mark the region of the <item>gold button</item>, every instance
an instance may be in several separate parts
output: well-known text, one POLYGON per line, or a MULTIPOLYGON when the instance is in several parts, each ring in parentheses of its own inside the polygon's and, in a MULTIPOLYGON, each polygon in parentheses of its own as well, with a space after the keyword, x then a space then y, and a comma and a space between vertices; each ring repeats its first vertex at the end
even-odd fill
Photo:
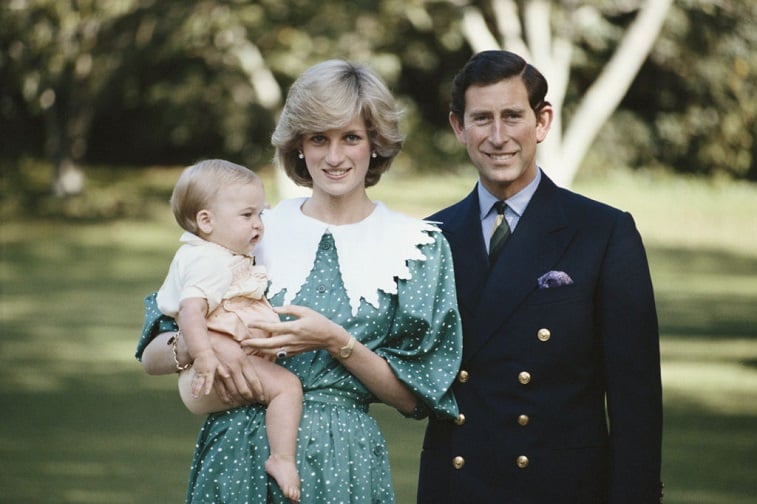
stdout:
POLYGON ((465 370, 460 370, 458 377, 458 381, 461 383, 467 383, 469 379, 469 373, 465 370))
POLYGON ((465 415, 462 413, 460 413, 454 421, 455 424, 459 426, 464 424, 466 420, 466 419, 465 415))
POLYGON ((531 376, 529 372, 523 371, 524 372, 520 372, 518 376, 518 380, 521 384, 525 385, 531 382, 531 376))
POLYGON ((524 414, 520 414, 522 415, 519 415, 517 421, 519 425, 524 426, 528 425, 528 424, 530 420, 529 416, 524 414))
POLYGON ((540 341, 544 342, 548 341, 551 337, 551 331, 548 329, 544 328, 537 330, 537 337, 540 341))
POLYGON ((454 468, 456 469, 460 469, 464 466, 465 462, 465 459, 461 456, 457 456, 453 458, 452 463, 454 468))
POLYGON ((526 468, 529 464, 529 460, 527 456, 523 455, 517 457, 516 462, 518 468, 522 469, 526 468))

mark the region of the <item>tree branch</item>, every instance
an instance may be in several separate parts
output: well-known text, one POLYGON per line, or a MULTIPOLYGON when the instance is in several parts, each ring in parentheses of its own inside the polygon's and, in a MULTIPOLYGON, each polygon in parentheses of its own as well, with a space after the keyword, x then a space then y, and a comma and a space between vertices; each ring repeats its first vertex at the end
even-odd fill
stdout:
POLYGON ((503 40, 502 48, 509 50, 518 54, 527 60, 531 60, 531 52, 524 40, 519 15, 518 7, 515 1, 511 0, 493 0, 492 5, 495 18, 495 22, 503 40))
POLYGON ((573 179, 583 158, 602 127, 616 109, 620 102, 627 92, 641 66, 646 59, 661 29, 672 0, 647 0, 635 18, 612 57, 597 79, 586 92, 563 137, 563 182, 569 184, 573 179))
MULTIPOLYGON (((554 61, 551 53, 552 35, 551 23, 550 2, 546 0, 533 0, 526 3, 523 18, 526 34, 526 39, 531 52, 531 59, 533 64, 538 68, 542 69, 552 68, 556 62, 554 61)), ((524 58, 529 59, 527 55, 523 55, 524 58)))
POLYGON ((463 9, 463 16, 461 24, 461 28, 464 36, 474 53, 486 50, 500 48, 499 44, 492 34, 485 22, 483 16, 478 8, 469 6, 463 9))

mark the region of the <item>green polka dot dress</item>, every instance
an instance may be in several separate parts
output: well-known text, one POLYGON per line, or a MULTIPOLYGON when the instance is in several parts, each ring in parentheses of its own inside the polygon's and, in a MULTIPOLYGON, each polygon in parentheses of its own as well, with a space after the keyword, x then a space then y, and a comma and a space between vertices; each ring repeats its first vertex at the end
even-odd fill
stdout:
MULTIPOLYGON (((348 332, 387 361, 393 371, 419 398, 416 416, 420 418, 428 414, 449 417, 457 416, 457 406, 449 389, 460 364, 462 344, 450 250, 446 241, 434 225, 396 214, 379 203, 370 218, 354 225, 333 227, 304 216, 299 210, 303 200, 286 200, 264 215, 266 230, 264 240, 254 252, 270 273, 269 295, 272 305, 295 304, 310 307, 344 327, 348 332)), ((299 433, 297 461, 302 483, 302 503, 382 504, 395 502, 385 440, 367 407, 377 399, 349 372, 324 350, 295 355, 279 362, 300 377, 305 397, 299 433)), ((210 415, 199 434, 191 469, 187 503, 287 503, 273 479, 269 479, 263 467, 268 455, 263 406, 250 406, 210 415)), ((172 321, 161 316, 154 304, 154 296, 147 297, 145 325, 137 356, 154 334, 171 329, 172 321)))

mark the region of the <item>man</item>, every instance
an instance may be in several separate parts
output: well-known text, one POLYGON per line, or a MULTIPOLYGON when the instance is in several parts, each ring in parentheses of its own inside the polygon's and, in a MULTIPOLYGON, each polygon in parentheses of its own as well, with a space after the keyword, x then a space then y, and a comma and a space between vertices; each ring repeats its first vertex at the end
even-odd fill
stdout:
POLYGON ((456 422, 431 419, 424 442, 418 494, 418 503, 643 504, 661 501, 660 471, 662 416, 658 327, 652 287, 644 248, 631 215, 557 187, 536 165, 536 146, 546 138, 554 113, 546 99, 547 85, 543 75, 517 55, 503 51, 486 51, 473 56, 453 81, 450 124, 479 173, 478 184, 466 198, 428 218, 440 223, 453 252, 464 337, 463 364, 453 388, 462 412, 456 422), (505 223, 492 235, 497 219, 499 206, 505 223))

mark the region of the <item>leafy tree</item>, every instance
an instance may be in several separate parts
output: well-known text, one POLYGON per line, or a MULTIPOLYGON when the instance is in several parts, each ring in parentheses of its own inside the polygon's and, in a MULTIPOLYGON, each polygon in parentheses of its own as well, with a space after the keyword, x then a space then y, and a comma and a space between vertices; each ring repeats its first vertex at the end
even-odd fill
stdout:
POLYGON ((255 4, 238 4, 232 7, 216 2, 143 2, 136 0, 112 2, 37 0, 14 0, 2 9, 2 45, 8 47, 7 56, 0 61, 0 75, 10 75, 8 93, 3 92, 1 114, 12 119, 10 129, 23 124, 30 131, 38 116, 44 133, 44 151, 55 167, 53 190, 59 196, 78 194, 83 188, 84 178, 81 166, 86 159, 108 158, 108 153, 115 145, 119 163, 164 160, 182 150, 174 161, 181 162, 194 153, 212 151, 217 144, 244 152, 247 136, 259 123, 261 130, 270 125, 270 111, 279 106, 281 91, 255 45, 249 42, 242 21, 253 23, 261 17, 255 4), (265 114, 255 114, 253 105, 269 110, 265 114))
POLYGON ((280 106, 281 90, 258 48, 248 37, 248 25, 266 24, 259 5, 253 4, 227 4, 205 1, 196 3, 158 2, 122 21, 124 33, 132 31, 129 25, 137 24, 144 37, 144 43, 130 64, 120 66, 108 89, 107 105, 102 107, 96 119, 98 126, 93 133, 93 142, 97 145, 90 159, 112 162, 186 164, 200 157, 226 156, 245 163, 262 159, 264 154, 252 139, 265 136, 270 128, 272 112, 280 106), (115 115, 121 123, 120 129, 110 126, 115 115))
POLYGON ((8 59, 0 60, 0 73, 9 75, 9 93, 1 113, 14 119, 14 126, 33 124, 38 116, 44 117, 46 156, 53 160, 56 168, 54 187, 58 195, 77 194, 83 187, 82 163, 86 160, 115 163, 190 162, 199 157, 223 154, 251 165, 264 163, 270 156, 269 135, 286 86, 310 64, 333 56, 366 61, 391 79, 400 74, 401 66, 398 56, 387 53, 374 55, 374 45, 379 45, 386 32, 375 16, 373 2, 326 2, 322 5, 300 1, 223 2, 208 0, 190 3, 129 0, 122 2, 101 2, 40 0, 36 2, 13 0, 0 18, 1 42, 11 48, 8 59))
POLYGON ((2 62, 3 72, 12 74, 20 92, 6 101, 17 106, 21 100, 32 114, 41 117, 44 128, 44 150, 54 164, 56 173, 53 188, 55 193, 62 196, 82 192, 84 177, 78 165, 87 154, 89 133, 96 107, 96 99, 122 55, 112 47, 105 47, 99 43, 114 21, 130 9, 136 9, 136 2, 109 3, 81 2, 46 0, 29 1, 15 0, 5 5, 2 12, 3 43, 8 49, 7 55, 2 62))
POLYGON ((757 68, 757 28, 757 4, 751 0, 678 0, 671 11, 666 26, 648 61, 632 87, 622 108, 635 111, 647 129, 629 161, 644 165, 660 164, 674 168, 678 171, 710 176, 716 175, 757 180, 757 80, 754 73, 757 68))
POLYGON ((59 195, 75 194, 83 186, 83 163, 132 164, 186 164, 201 157, 224 156, 254 167, 267 164, 271 154, 269 136, 287 88, 304 69, 322 59, 338 57, 367 63, 383 76, 403 104, 407 140, 400 168, 412 159, 412 169, 449 168, 463 157, 447 122, 450 80, 472 52, 489 47, 504 47, 523 54, 546 74, 551 86, 549 97, 560 115, 541 154, 554 157, 540 160, 562 184, 569 185, 591 146, 591 161, 634 166, 667 165, 682 171, 757 179, 755 142, 757 43, 757 3, 747 0, 678 0, 669 7, 672 0, 390 0, 322 1, 290 0, 165 2, 145 0, 9 0, 0 4, 0 159, 45 154, 57 168, 52 186, 59 195))

